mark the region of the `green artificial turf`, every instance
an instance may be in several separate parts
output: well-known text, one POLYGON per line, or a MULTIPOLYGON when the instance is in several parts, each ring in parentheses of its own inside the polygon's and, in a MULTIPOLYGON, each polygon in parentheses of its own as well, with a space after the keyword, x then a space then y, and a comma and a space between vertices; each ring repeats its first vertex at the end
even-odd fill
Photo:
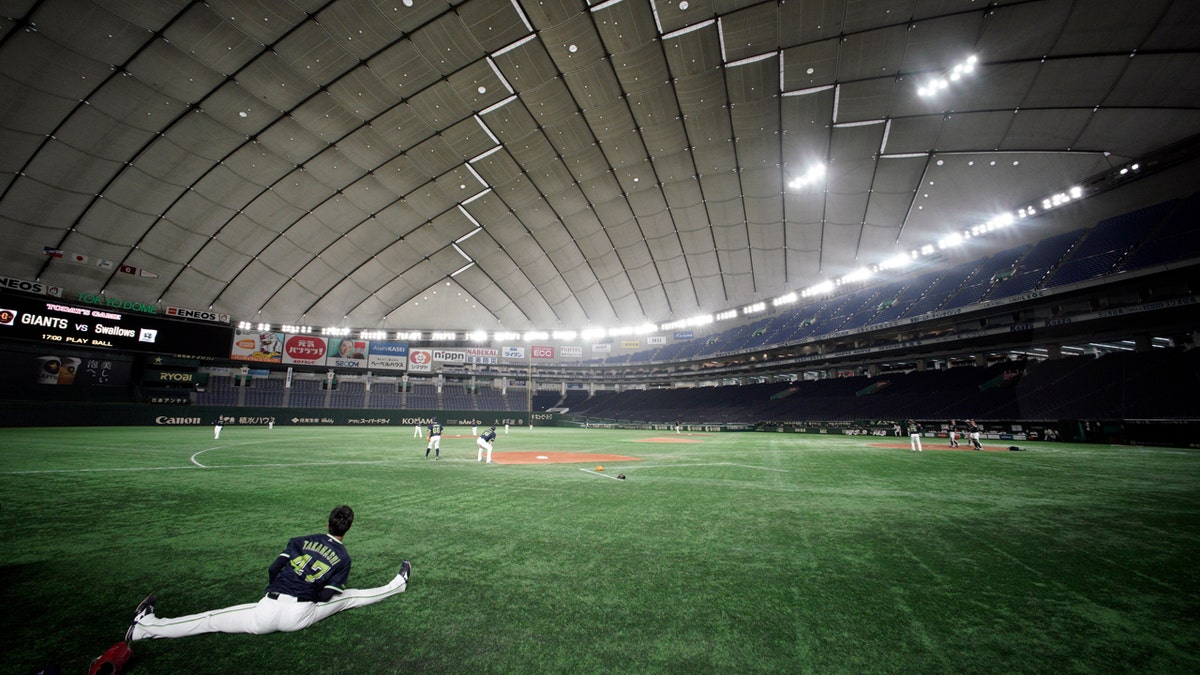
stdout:
POLYGON ((134 643, 130 673, 547 673, 1179 673, 1200 671, 1200 452, 1175 449, 1028 443, 1024 452, 949 451, 935 441, 922 453, 870 445, 898 440, 772 433, 676 434, 660 432, 515 428, 495 444, 498 460, 505 452, 608 453, 640 458, 597 463, 480 464, 469 429, 448 428, 440 461, 424 460, 424 443, 407 428, 228 427, 216 442, 209 428, 0 429, 0 529, 3 533, 6 610, 0 620, 9 671, 23 673, 52 663, 76 673, 122 636, 137 602, 155 591, 159 616, 173 616, 255 601, 262 595, 268 566, 290 537, 320 531, 332 507, 350 503, 358 517, 345 542, 353 558, 352 587, 386 584, 405 557, 415 566, 408 592, 378 604, 341 613, 298 633, 205 636, 134 643))

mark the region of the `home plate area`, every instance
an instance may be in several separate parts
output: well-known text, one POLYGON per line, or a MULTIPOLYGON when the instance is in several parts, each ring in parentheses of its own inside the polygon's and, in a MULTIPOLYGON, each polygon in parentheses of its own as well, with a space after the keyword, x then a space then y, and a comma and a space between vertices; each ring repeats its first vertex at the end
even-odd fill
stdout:
POLYGON ((640 461, 642 458, 610 454, 599 454, 564 452, 540 451, 536 452, 493 452, 492 459, 493 463, 506 464, 526 464, 577 463, 602 464, 606 462, 640 461))

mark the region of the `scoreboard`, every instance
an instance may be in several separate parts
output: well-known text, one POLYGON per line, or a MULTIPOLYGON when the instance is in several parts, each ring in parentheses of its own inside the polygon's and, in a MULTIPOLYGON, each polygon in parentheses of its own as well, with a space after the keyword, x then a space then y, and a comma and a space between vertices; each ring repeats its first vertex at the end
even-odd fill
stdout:
POLYGON ((234 328, 228 325, 168 319, 156 316, 118 311, 109 308, 77 306, 54 299, 25 298, 20 296, 0 294, 0 340, 10 339, 81 348, 112 349, 126 351, 159 353, 191 358, 228 358, 234 328))

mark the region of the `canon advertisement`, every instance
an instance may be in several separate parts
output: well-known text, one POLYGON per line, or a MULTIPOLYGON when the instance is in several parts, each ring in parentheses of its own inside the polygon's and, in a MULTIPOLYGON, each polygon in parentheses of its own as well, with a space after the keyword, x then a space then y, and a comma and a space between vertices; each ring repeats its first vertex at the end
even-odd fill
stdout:
POLYGON ((0 296, 0 339, 26 340, 78 348, 92 348, 161 353, 196 358, 225 358, 233 330, 228 326, 185 322, 97 307, 80 307, 55 300, 51 301, 10 296, 0 296))

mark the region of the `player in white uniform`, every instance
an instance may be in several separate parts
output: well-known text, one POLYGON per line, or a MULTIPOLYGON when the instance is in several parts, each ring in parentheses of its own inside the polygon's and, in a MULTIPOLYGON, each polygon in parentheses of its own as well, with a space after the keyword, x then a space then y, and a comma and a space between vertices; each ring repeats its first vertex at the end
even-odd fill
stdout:
POLYGON ((920 452, 923 451, 921 440, 921 425, 912 420, 908 420, 908 424, 910 439, 910 446, 911 450, 920 452))
POLYGON ((293 538, 269 568, 270 582, 262 599, 256 602, 174 618, 157 617, 154 612, 155 595, 148 596, 139 606, 125 636, 125 641, 158 638, 176 638, 213 632, 263 634, 277 631, 290 632, 299 630, 338 612, 375 603, 406 590, 412 566, 404 560, 397 574, 387 585, 369 589, 345 589, 350 570, 350 557, 341 540, 353 522, 354 514, 350 507, 342 505, 331 512, 326 533, 293 538))
POLYGON ((493 443, 496 437, 495 425, 492 425, 489 429, 485 430, 477 439, 478 453, 478 457, 477 461, 484 461, 484 454, 486 450, 486 463, 492 463, 492 457, 493 443))

